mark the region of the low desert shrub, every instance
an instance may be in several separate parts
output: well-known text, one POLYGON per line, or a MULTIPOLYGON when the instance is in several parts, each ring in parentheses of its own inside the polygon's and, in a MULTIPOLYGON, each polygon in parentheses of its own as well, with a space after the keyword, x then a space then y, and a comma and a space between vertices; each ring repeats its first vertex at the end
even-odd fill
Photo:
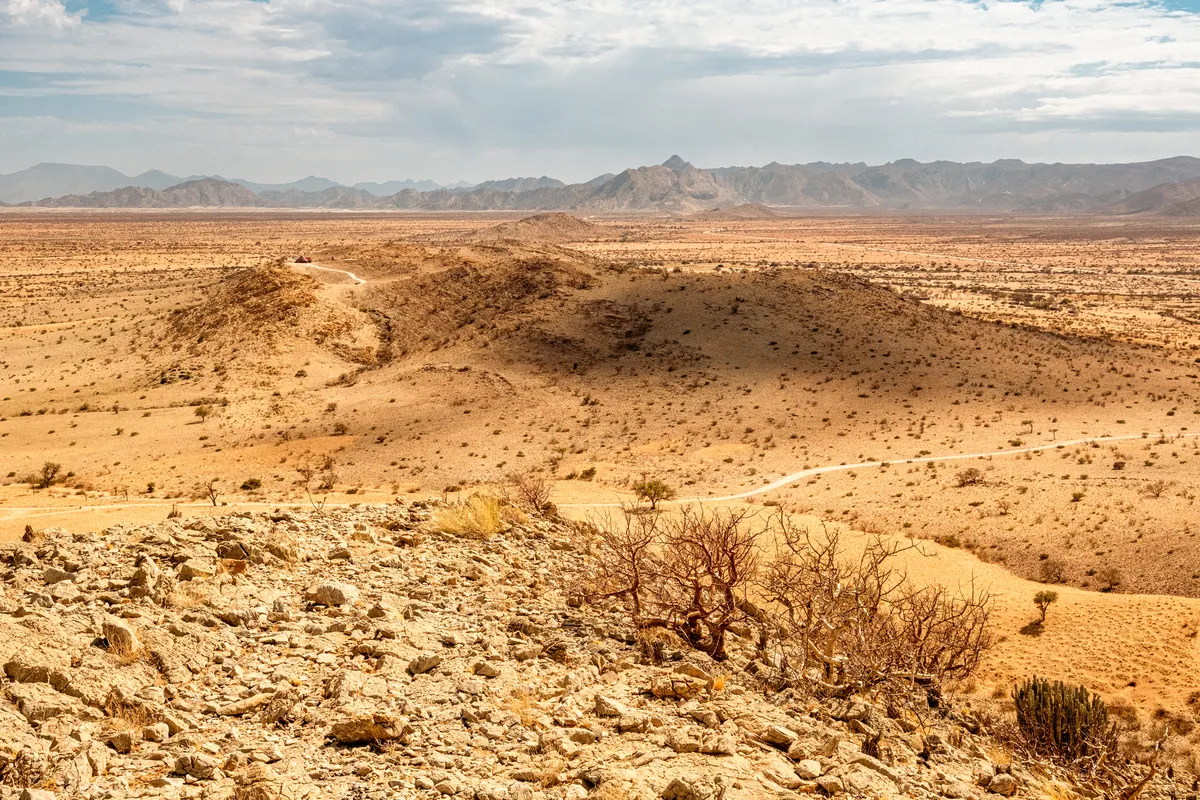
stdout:
POLYGON ((635 483, 632 488, 639 501, 647 503, 652 510, 657 508, 659 503, 672 500, 676 497, 675 489, 658 478, 635 483))
POLYGON ((1116 589, 1123 581, 1122 573, 1115 567, 1110 566, 1100 569, 1096 576, 1101 592, 1110 592, 1116 589))
POLYGON ((1169 486, 1166 481, 1159 479, 1146 484, 1142 488, 1142 492, 1146 497, 1155 498, 1160 498, 1169 486))
POLYGON ((1058 601, 1058 596, 1057 592, 1051 591, 1040 591, 1035 594, 1033 602, 1040 612, 1040 622, 1044 624, 1049 606, 1058 601))
POLYGON ((62 469, 61 464, 53 462, 47 461, 42 466, 34 480, 36 488, 48 488, 55 483, 62 469))
POLYGON ((956 485, 960 488, 981 483, 983 479, 983 473, 977 468, 972 467, 961 471, 956 474, 955 479, 956 485))
POLYGON ((1061 561, 1057 559, 1049 557, 1041 561, 1039 569, 1041 582, 1046 583, 1061 584, 1066 582, 1066 565, 1061 561))

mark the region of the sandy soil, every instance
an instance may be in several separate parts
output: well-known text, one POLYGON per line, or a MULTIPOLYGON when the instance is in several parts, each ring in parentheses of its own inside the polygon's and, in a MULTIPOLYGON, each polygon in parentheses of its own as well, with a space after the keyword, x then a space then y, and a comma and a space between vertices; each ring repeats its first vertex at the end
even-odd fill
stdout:
POLYGON ((744 495, 801 470, 866 462, 887 463, 806 476, 751 498, 862 531, 914 537, 938 555, 911 563, 913 577, 958 585, 974 576, 994 587, 1004 638, 981 681, 987 691, 1034 670, 1081 680, 1150 712, 1159 705, 1181 713, 1195 690, 1200 554, 1191 522, 1200 469, 1198 381, 1200 226, 1131 218, 823 217, 734 221, 592 217, 571 242, 555 231, 508 240, 477 231, 515 216, 387 214, 3 214, 0 229, 0 539, 20 535, 26 524, 90 530, 116 521, 161 519, 177 504, 185 514, 211 513, 210 484, 223 510, 309 503, 308 493, 345 505, 496 483, 509 471, 539 471, 556 479, 555 499, 564 506, 611 502, 642 476, 662 477, 686 497, 744 495), (1063 582, 1043 635, 1023 635, 1041 579, 1063 582), (49 460, 63 467, 52 488, 36 489, 27 481, 49 460), (1110 436, 1134 438, 1064 447, 1061 442, 1110 436), (916 460, 988 452, 986 459, 916 460), (304 253, 316 267, 284 264, 304 253))

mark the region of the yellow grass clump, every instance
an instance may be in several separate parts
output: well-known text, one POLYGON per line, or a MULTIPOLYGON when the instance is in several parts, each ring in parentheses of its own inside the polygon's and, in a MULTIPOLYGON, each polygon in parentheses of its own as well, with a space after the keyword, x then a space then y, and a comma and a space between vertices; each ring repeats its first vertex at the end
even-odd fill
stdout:
POLYGON ((440 530, 446 533, 472 538, 489 539, 502 529, 503 517, 501 505, 498 499, 489 495, 474 494, 462 502, 445 508, 438 514, 437 523, 440 530))

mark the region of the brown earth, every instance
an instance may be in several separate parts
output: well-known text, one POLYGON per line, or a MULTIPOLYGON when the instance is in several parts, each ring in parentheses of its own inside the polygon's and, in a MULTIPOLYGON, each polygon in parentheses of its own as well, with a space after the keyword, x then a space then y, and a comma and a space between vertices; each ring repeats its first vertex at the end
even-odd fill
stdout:
POLYGON ((1042 666, 1145 708, 1184 709, 1193 690, 1200 558, 1190 520, 1200 465, 1190 423, 1197 412, 1197 228, 1159 218, 1018 219, 922 217, 810 218, 712 222, 638 217, 526 222, 494 215, 5 213, 0 218, 0 476, 0 536, 20 535, 27 521, 87 530, 124 514, 160 520, 174 503, 195 515, 214 477, 220 504, 308 503, 297 469, 312 466, 332 476, 331 504, 495 482, 512 470, 553 475, 559 504, 614 502, 642 475, 662 477, 686 497, 741 494, 806 468, 883 460, 887 465, 810 476, 749 500, 780 504, 850 528, 929 539, 944 583, 984 573, 1002 590, 1006 638, 990 667, 993 686, 1042 666), (1036 612, 1029 599, 1050 564, 1069 585, 1045 635, 1034 641, 1018 632, 1036 612), (1040 444, 1048 450, 966 461, 904 463, 921 457, 1020 450, 1040 444), (44 490, 23 480, 48 460, 74 474, 44 490), (1056 448, 1057 442, 1124 434, 1142 438, 1056 448), (1120 572, 1115 592, 1097 593, 1105 568, 1120 572), (974 466, 981 474, 960 487, 958 474, 974 466), (309 254, 315 268, 279 264, 309 254))

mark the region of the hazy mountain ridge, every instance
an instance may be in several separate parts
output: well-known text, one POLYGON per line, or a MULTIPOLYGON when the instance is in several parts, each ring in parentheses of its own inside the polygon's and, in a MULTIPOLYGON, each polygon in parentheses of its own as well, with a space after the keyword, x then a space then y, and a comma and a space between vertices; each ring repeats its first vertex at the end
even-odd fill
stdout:
POLYGON ((371 208, 378 206, 379 198, 367 190, 335 185, 319 191, 307 192, 292 188, 286 191, 266 191, 258 193, 258 197, 264 204, 274 207, 346 209, 371 208))
POLYGON ((257 194, 270 191, 315 193, 336 187, 359 189, 367 191, 378 197, 389 197, 406 188, 430 191, 442 188, 467 188, 469 184, 457 183, 445 187, 433 181, 391 181, 384 183, 360 183, 349 187, 327 178, 311 176, 287 183, 275 184, 256 182, 241 178, 225 178, 219 175, 176 176, 159 170, 149 170, 133 177, 106 166, 92 166, 56 163, 42 163, 21 171, 0 175, 0 204, 27 204, 47 197, 63 198, 69 195, 83 196, 93 193, 103 193, 125 188, 143 188, 161 191, 188 182, 208 178, 242 186, 257 194))
POLYGON ((325 190, 341 186, 341 184, 327 178, 311 175, 293 182, 281 184, 270 184, 254 182, 241 178, 227 179, 215 174, 212 178, 237 184, 242 186, 257 194, 270 191, 281 192, 296 191, 308 193, 318 193, 325 190))
POLYGON ((32 203, 24 203, 20 205, 54 208, 175 208, 200 207, 257 207, 265 205, 265 201, 248 189, 235 183, 207 178, 187 182, 161 190, 142 187, 125 187, 109 192, 94 192, 87 195, 69 195, 57 198, 48 198, 32 203))
POLYGON ((433 191, 443 187, 433 181, 427 180, 416 181, 408 180, 393 180, 384 182, 361 182, 354 184, 352 188, 363 190, 377 197, 388 197, 406 189, 421 191, 433 191))
POLYGON ((567 185, 563 182, 547 176, 537 177, 522 177, 499 180, 487 181, 472 187, 458 187, 469 189, 488 189, 502 191, 522 192, 548 188, 561 188, 567 185))
POLYGON ((1200 179, 1173 183, 1164 183, 1129 196, 1114 204, 1107 206, 1104 210, 1126 214, 1153 213, 1172 213, 1172 210, 1183 206, 1186 211, 1186 205, 1200 197, 1200 179))
POLYGON ((190 180, 154 170, 149 171, 137 176, 130 176, 105 166, 84 166, 54 163, 42 163, 21 171, 0 176, 0 201, 16 204, 44 197, 56 197, 70 195, 81 195, 93 192, 105 192, 131 186, 160 190, 190 180))
MULTIPOLYGON (((180 186, 132 191, 130 186, 107 192, 77 193, 25 205, 120 208, 208 205, 228 194, 232 205, 280 208, 395 209, 442 211, 510 210, 514 211, 653 212, 685 214, 746 204, 808 208, 978 209, 993 212, 1052 213, 1100 212, 1115 213, 1154 213, 1193 199, 1199 192, 1166 188, 1200 181, 1200 158, 1182 157, 1132 164, 1032 164, 1010 159, 990 163, 922 162, 906 159, 878 166, 824 163, 700 169, 676 155, 662 165, 633 168, 570 186, 547 176, 490 181, 467 188, 444 187, 422 192, 415 184, 383 197, 376 193, 389 184, 361 184, 357 187, 341 186, 323 178, 309 177, 293 184, 271 185, 208 178, 209 193, 171 192, 180 186), (254 199, 225 188, 217 192, 215 184, 233 185, 252 193, 254 199), (1130 199, 1149 192, 1129 206, 1130 199)), ((169 176, 158 172, 152 179, 160 183, 169 176)), ((1188 206, 1171 213, 1189 214, 1188 206)))

